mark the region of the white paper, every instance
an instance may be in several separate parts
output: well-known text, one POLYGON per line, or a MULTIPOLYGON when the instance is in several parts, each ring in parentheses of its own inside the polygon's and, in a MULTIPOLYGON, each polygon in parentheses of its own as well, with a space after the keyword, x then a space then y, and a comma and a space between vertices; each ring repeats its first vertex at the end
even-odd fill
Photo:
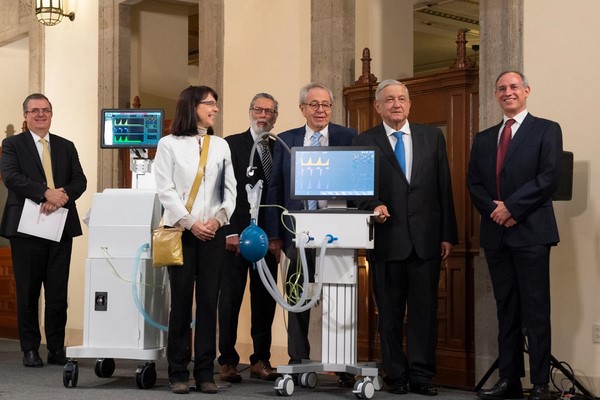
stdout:
POLYGON ((30 199, 26 199, 24 205, 17 232, 23 233, 42 238, 59 242, 62 236, 68 212, 67 208, 60 208, 48 215, 41 212, 41 204, 37 204, 30 199))

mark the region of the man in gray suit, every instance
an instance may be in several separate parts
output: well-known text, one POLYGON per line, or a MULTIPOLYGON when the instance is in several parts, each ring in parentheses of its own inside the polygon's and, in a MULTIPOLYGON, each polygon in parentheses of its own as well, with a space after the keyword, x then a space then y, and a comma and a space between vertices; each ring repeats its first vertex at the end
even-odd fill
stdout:
POLYGON ((374 105, 383 122, 357 136, 353 141, 354 145, 378 147, 379 151, 379 194, 377 199, 359 203, 359 208, 376 211, 375 241, 373 250, 368 253, 373 273, 373 285, 379 313, 379 325, 382 353, 382 364, 389 392, 405 395, 408 391, 434 397, 438 392, 431 382, 436 370, 435 360, 437 339, 437 293, 441 260, 446 260, 457 241, 457 227, 452 195, 451 180, 443 133, 438 128, 409 123, 407 119, 411 105, 408 90, 405 85, 395 80, 385 80, 377 87, 374 105), (405 308, 408 307, 407 354, 402 350, 405 308))

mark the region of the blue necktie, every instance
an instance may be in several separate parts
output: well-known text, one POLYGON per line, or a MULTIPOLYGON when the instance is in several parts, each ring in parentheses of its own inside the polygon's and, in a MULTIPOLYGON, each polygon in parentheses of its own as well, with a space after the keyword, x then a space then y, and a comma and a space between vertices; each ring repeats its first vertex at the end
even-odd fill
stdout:
MULTIPOLYGON (((319 132, 315 132, 311 137, 311 141, 310 145, 311 147, 320 146, 320 139, 323 135, 319 132)), ((309 210, 317 210, 318 202, 317 200, 308 200, 307 202, 307 206, 309 210)))
POLYGON ((403 172, 406 174, 405 148, 403 142, 402 137, 404 133, 399 131, 393 133, 397 140, 394 150, 394 152, 403 172))

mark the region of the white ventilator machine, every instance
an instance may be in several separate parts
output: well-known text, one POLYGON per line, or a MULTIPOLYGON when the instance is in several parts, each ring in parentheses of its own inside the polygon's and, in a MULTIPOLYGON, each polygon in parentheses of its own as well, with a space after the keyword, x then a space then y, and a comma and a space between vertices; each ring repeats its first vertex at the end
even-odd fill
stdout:
MULTIPOLYGON (((155 361, 165 355, 169 300, 168 274, 165 268, 153 268, 150 248, 152 231, 160 222, 161 210, 156 191, 143 184, 145 189, 109 189, 94 195, 89 221, 88 255, 85 267, 84 334, 82 346, 67 347, 66 354, 70 361, 64 366, 63 382, 66 387, 76 387, 78 374, 77 358, 96 358, 95 372, 98 377, 110 377, 115 369, 114 359, 129 359, 146 361, 136 369, 136 384, 140 389, 152 388, 156 381, 155 361)), ((140 169, 134 169, 132 164, 133 182, 137 185, 140 169)))
MULTIPOLYGON (((372 249, 374 245, 372 219, 373 213, 357 210, 344 209, 319 212, 283 212, 295 219, 296 245, 302 260, 303 276, 308 276, 304 248, 317 248, 315 283, 305 284, 300 298, 292 306, 281 293, 263 258, 256 263, 262 282, 280 306, 291 312, 301 312, 311 307, 320 299, 322 306, 322 358, 321 362, 307 361, 299 364, 277 366, 277 372, 284 375, 276 380, 274 390, 280 396, 290 396, 294 391, 295 383, 308 388, 317 387, 317 372, 343 372, 362 376, 362 380, 356 382, 353 392, 357 398, 372 398, 376 389, 380 391, 382 384, 376 365, 372 363, 357 363, 357 249, 372 249), (296 383, 292 374, 297 375, 296 383)), ((262 188, 262 180, 253 187, 247 185, 251 218, 257 221, 262 188)), ((266 132, 258 137, 257 142, 265 136, 274 136, 266 132)), ((253 167, 248 167, 249 175, 253 167)))

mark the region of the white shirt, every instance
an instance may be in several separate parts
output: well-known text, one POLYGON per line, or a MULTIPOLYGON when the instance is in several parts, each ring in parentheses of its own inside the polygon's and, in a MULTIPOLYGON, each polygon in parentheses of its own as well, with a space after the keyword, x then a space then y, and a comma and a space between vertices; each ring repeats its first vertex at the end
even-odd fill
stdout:
POLYGON ((154 170, 157 190, 159 199, 165 210, 163 217, 165 225, 174 226, 180 221, 185 228, 190 229, 195 221, 205 221, 211 218, 217 218, 222 225, 227 224, 235 208, 236 190, 236 182, 232 166, 230 149, 226 141, 219 137, 212 135, 210 141, 210 145, 204 175, 190 213, 185 206, 198 170, 200 155, 198 143, 199 136, 179 136, 169 135, 160 139, 154 163, 154 170), (221 200, 221 191, 224 196, 221 200))
MULTIPOLYGON (((41 161, 42 161, 43 164, 43 146, 41 142, 40 141, 42 138, 36 134, 31 131, 29 131, 36 145, 37 150, 41 161)), ((50 136, 48 132, 44 138, 48 143, 49 149, 51 149, 50 142, 50 136)))
POLYGON ((528 113, 527 109, 525 109, 525 110, 514 116, 514 117, 510 118, 505 115, 503 118, 503 123, 498 133, 498 137, 497 140, 499 144, 499 142, 502 131, 504 128, 508 119, 512 119, 516 121, 515 122, 511 127, 511 139, 513 138, 521 124, 522 124, 528 113))

